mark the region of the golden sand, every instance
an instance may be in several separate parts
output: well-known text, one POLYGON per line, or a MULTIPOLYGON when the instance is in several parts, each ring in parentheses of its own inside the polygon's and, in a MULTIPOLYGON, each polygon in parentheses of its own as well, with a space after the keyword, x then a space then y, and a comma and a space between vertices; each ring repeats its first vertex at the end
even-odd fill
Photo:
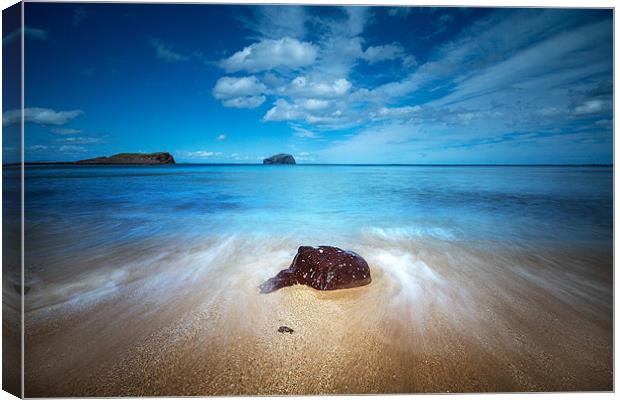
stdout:
POLYGON ((535 256, 506 252, 460 251, 440 243, 410 249, 407 254, 366 250, 374 281, 365 287, 323 293, 304 286, 288 287, 264 296, 256 288, 263 278, 278 270, 278 265, 258 274, 249 262, 225 260, 219 268, 184 278, 183 284, 166 289, 146 288, 139 279, 133 280, 124 291, 96 303, 57 309, 36 309, 27 314, 26 396, 108 396, 393 393, 612 390, 612 344, 611 255, 582 254, 535 256), (277 332, 280 325, 292 328, 293 334, 277 332))

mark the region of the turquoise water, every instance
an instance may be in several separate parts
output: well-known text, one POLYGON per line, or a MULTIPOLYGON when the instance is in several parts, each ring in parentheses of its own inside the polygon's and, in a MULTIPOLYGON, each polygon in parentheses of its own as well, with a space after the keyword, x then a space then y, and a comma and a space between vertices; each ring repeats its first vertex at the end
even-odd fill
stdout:
MULTIPOLYGON (((539 257, 552 268, 576 262, 579 270, 588 270, 601 261, 578 260, 580 256, 605 255, 603 264, 611 264, 613 216, 612 167, 440 167, 418 166, 347 166, 177 165, 173 166, 105 167, 83 166, 27 166, 25 188, 26 283, 33 290, 27 302, 33 308, 91 298, 96 301, 130 281, 156 285, 157 277, 170 273, 181 282, 184 278, 176 273, 208 275, 210 268, 247 270, 252 285, 258 285, 272 273, 287 266, 299 245, 333 245, 356 251, 368 259, 375 269, 390 272, 399 284, 409 284, 420 271, 411 266, 419 262, 429 264, 429 268, 460 268, 459 259, 476 251, 481 264, 502 253, 502 266, 489 265, 496 270, 518 269, 523 255, 539 257), (436 255, 448 256, 453 260, 442 266, 431 264, 436 255), (437 255, 429 252, 438 245, 451 247, 437 255)), ((610 288, 603 288, 603 298, 610 288)))
POLYGON ((179 165, 156 167, 89 167, 61 166, 27 167, 26 172, 26 190, 27 230, 43 229, 46 239, 69 232, 80 236, 83 246, 96 246, 99 241, 124 241, 156 236, 202 235, 215 236, 243 232, 263 233, 267 235, 292 234, 327 240, 339 236, 381 229, 451 240, 502 241, 535 246, 544 243, 591 245, 612 247, 612 167, 436 167, 402 166, 200 166, 179 165))

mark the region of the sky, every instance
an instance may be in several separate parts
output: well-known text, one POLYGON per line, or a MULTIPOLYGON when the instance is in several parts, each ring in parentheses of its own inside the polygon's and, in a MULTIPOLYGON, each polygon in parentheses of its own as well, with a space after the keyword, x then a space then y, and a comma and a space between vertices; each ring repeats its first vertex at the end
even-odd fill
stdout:
MULTIPOLYGON (((25 3, 25 152, 27 161, 67 161, 125 152, 171 152, 178 162, 205 163, 258 163, 276 153, 292 153, 299 163, 510 164, 551 163, 613 163, 613 15, 611 10, 557 9, 272 6, 25 3)), ((19 110, 4 108, 3 127, 8 130, 19 126, 19 110)), ((19 44, 19 31, 3 32, 4 49, 19 44)))

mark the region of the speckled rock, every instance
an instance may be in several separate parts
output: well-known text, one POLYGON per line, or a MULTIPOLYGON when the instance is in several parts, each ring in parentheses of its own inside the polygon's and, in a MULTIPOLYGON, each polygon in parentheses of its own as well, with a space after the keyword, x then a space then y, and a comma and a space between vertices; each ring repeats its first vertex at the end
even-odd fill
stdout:
POLYGON ((284 287, 299 284, 306 285, 318 290, 330 290, 350 288, 366 285, 371 282, 370 270, 366 261, 360 256, 354 252, 340 249, 336 247, 326 246, 313 247, 307 246, 301 246, 288 269, 280 271, 276 276, 263 283, 260 287, 261 293, 269 293, 284 287))

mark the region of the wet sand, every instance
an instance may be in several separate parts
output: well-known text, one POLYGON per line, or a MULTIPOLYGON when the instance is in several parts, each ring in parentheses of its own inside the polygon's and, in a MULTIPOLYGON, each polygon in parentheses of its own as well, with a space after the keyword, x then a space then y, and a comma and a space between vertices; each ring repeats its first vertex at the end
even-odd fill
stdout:
POLYGON ((178 247, 158 248, 157 258, 129 255, 153 252, 117 249, 115 256, 104 259, 89 258, 90 273, 71 273, 71 285, 54 276, 38 277, 26 300, 26 396, 88 396, 395 393, 612 390, 612 255, 583 249, 558 249, 533 252, 498 244, 472 246, 440 240, 402 242, 360 239, 351 249, 363 255, 370 265, 373 281, 369 286, 324 293, 298 285, 261 295, 256 287, 289 263, 297 248, 294 240, 281 239, 251 247, 247 237, 220 242, 188 244, 181 252, 178 247), (121 259, 124 266, 121 280, 112 286, 88 285, 87 281, 106 282, 117 276, 121 259), (282 324, 295 330, 292 334, 277 332, 282 324), (229 251, 244 246, 244 253, 229 251), (77 292, 62 292, 70 286, 77 292))

